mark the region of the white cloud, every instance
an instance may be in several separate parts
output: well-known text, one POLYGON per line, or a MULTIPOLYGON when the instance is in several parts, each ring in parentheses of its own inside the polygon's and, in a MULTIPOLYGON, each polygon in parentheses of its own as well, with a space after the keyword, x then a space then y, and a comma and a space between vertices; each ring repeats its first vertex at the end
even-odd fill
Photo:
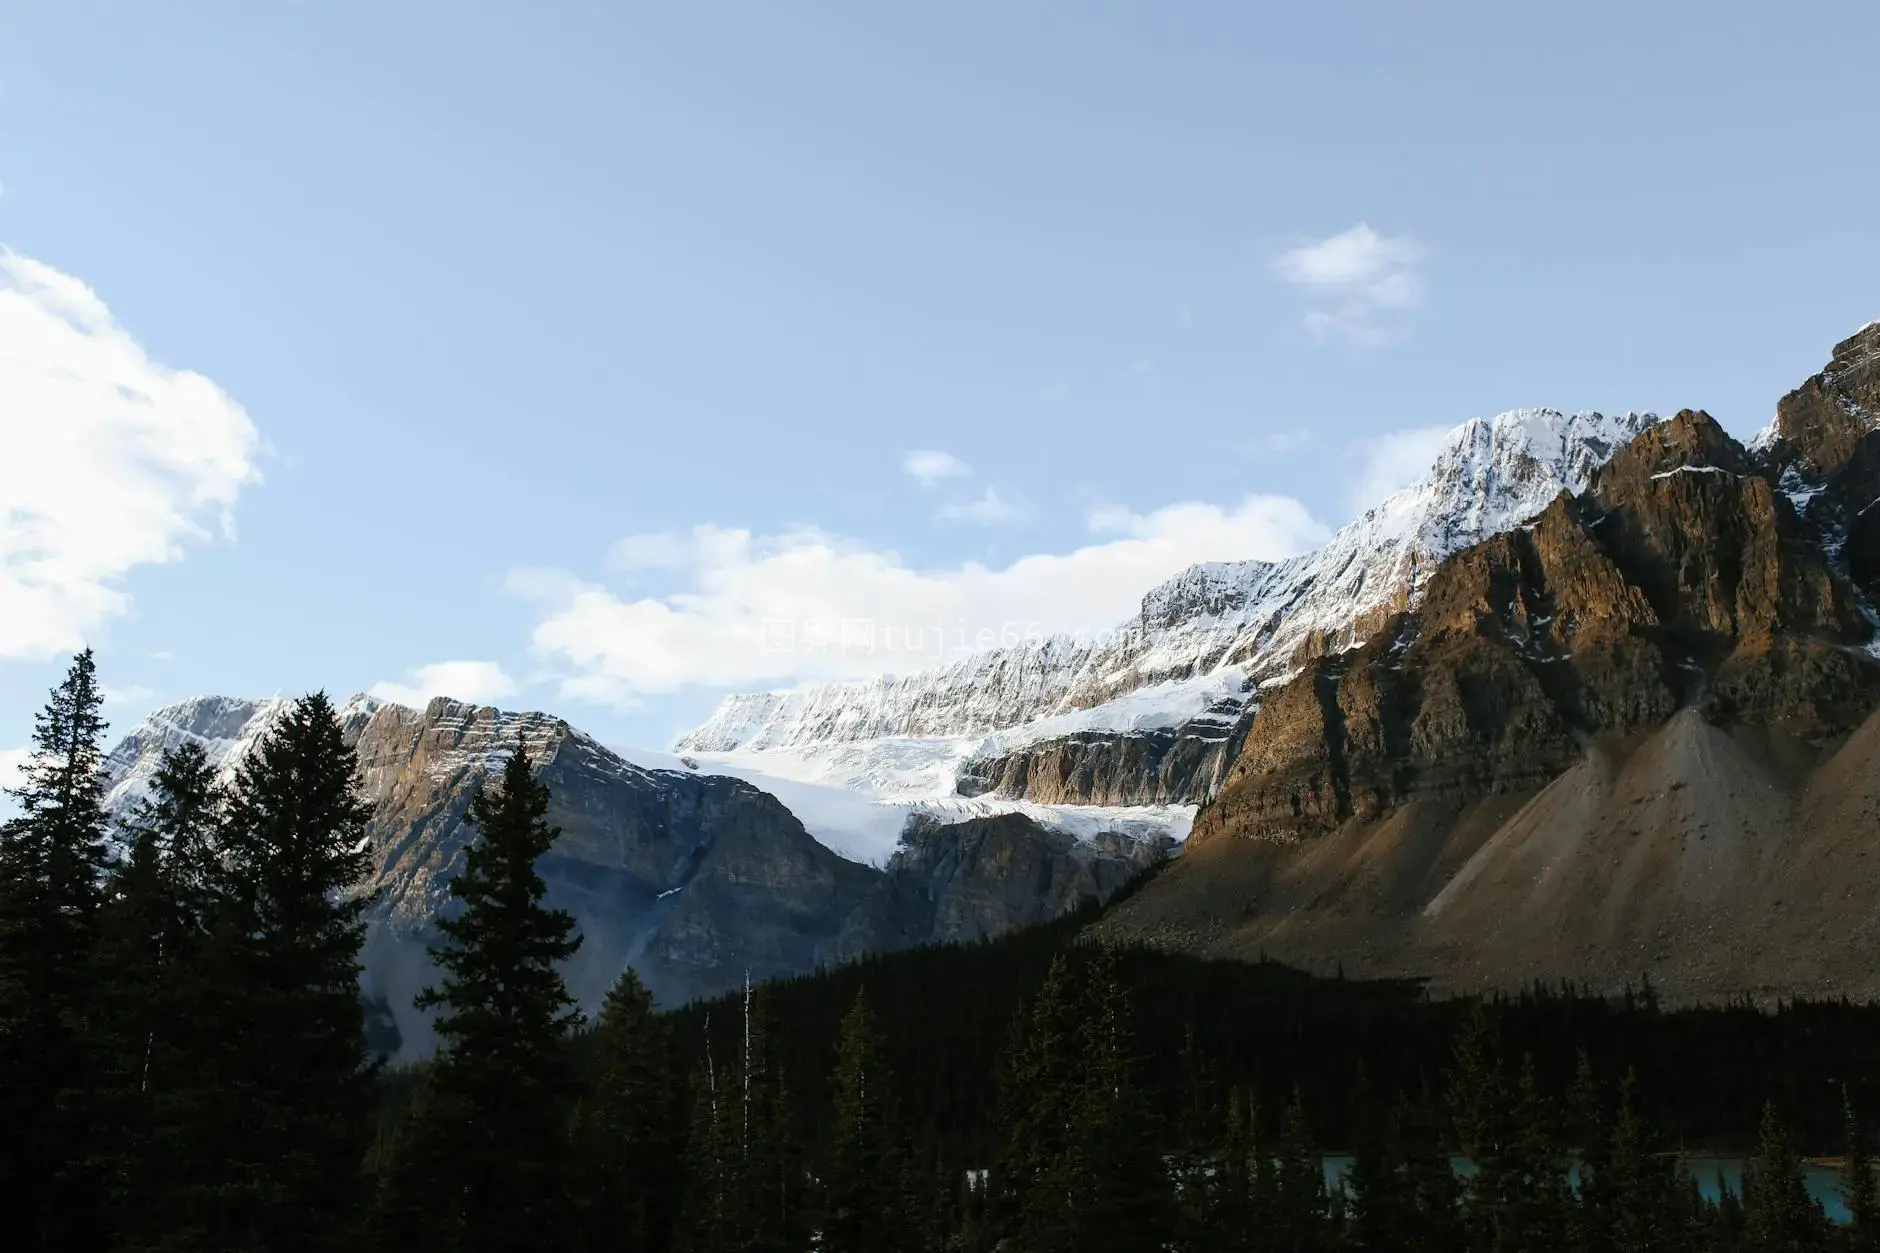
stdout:
POLYGON ((207 539, 213 526, 230 535, 233 506, 241 488, 258 480, 259 435, 243 409, 209 379, 153 361, 84 282, 31 259, 0 248, 0 657, 44 656, 73 650, 106 621, 127 611, 131 599, 118 583, 134 567, 177 560, 189 542, 207 539))
POLYGON ((562 671, 563 696, 628 706, 641 696, 694 686, 731 687, 859 677, 920 669, 1005 637, 1111 628, 1134 612, 1144 591, 1196 561, 1284 557, 1323 542, 1328 533, 1296 499, 1253 495, 1232 508, 1191 502, 1143 513, 1112 507, 1091 516, 1091 527, 1106 537, 1069 552, 1029 555, 998 569, 971 562, 943 569, 915 570, 896 554, 809 529, 771 537, 704 525, 688 538, 697 557, 684 591, 632 600, 560 570, 520 570, 510 575, 511 590, 542 602, 545 614, 533 632, 533 647, 562 671))
POLYGON ((1347 486, 1346 504, 1355 512, 1362 512, 1419 479, 1428 472, 1454 429, 1447 426, 1432 426, 1392 432, 1354 444, 1351 450, 1360 467, 1347 486))
POLYGON ((1343 233, 1282 252, 1274 259, 1274 272, 1283 281, 1304 289, 1312 306, 1303 318, 1306 329, 1317 339, 1340 336, 1362 346, 1376 346, 1400 338, 1404 328, 1403 316, 1422 302, 1424 287, 1420 269, 1426 251, 1409 236, 1385 237, 1362 222, 1343 233))
POLYGON ((902 463, 903 470, 929 488, 943 479, 954 477, 963 477, 971 474, 971 467, 959 458, 945 451, 933 450, 917 450, 906 453, 902 463))
POLYGON ((1020 520, 1024 515, 1023 510, 1000 496, 995 488, 988 486, 981 496, 971 501, 945 505, 937 513, 942 520, 989 524, 996 524, 1020 520))
POLYGON ((433 698, 443 696, 475 704, 491 704, 516 694, 519 685, 494 661, 466 661, 445 661, 417 667, 407 672, 405 682, 381 682, 368 689, 371 695, 383 701, 422 709, 433 698))

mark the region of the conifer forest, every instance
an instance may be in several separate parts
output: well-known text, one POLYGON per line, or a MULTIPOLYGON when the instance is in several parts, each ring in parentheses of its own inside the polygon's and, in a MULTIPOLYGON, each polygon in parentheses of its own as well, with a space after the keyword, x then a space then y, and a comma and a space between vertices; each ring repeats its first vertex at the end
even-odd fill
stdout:
POLYGON ((37 718, 32 755, 0 836, 0 1249, 243 1252, 383 1249, 388 1253, 548 1250, 709 1253, 1226 1253, 1612 1253, 1880 1249, 1871 1131, 1880 1124, 1880 1009, 1838 1002, 1663 1009, 1648 985, 1617 1001, 1550 986, 1485 1001, 1433 999, 1416 983, 1314 978, 1272 963, 1217 962, 1079 942, 1092 910, 982 944, 909 950, 683 1007, 660 1007, 629 969, 595 1012, 582 1013, 558 972, 583 942, 571 916, 547 907, 535 864, 555 840, 547 790, 518 750, 473 802, 474 840, 434 930, 435 978, 418 1003, 434 1015, 440 1048, 426 1063, 391 1067, 358 986, 371 853, 353 753, 324 694, 304 697, 229 777, 190 746, 169 753, 133 814, 113 817, 104 802, 102 684, 90 653, 79 655, 37 718), (1817 1159, 1835 1159, 1830 1203, 1808 1185, 1817 1159), (1697 1163, 1741 1163, 1721 1181, 1697 1163))

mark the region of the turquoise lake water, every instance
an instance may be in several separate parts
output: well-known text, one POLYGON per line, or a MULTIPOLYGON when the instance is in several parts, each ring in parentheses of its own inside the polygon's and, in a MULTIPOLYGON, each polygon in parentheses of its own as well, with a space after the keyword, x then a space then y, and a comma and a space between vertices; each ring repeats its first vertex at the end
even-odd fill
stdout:
MULTIPOLYGON (((1682 1159, 1684 1169, 1696 1179, 1703 1195, 1712 1202, 1718 1200, 1723 1187, 1741 1197, 1743 1159, 1714 1157, 1687 1157, 1682 1159)), ((1809 1163, 1805 1169, 1805 1182, 1810 1196, 1821 1203, 1831 1222, 1845 1223, 1849 1217, 1840 1194, 1841 1173, 1837 1168, 1809 1163)), ((1323 1159, 1327 1188, 1340 1188, 1352 1159, 1346 1155, 1334 1155, 1323 1159)), ((1472 1167, 1466 1158, 1452 1158, 1452 1164, 1460 1176, 1472 1173, 1472 1167)))

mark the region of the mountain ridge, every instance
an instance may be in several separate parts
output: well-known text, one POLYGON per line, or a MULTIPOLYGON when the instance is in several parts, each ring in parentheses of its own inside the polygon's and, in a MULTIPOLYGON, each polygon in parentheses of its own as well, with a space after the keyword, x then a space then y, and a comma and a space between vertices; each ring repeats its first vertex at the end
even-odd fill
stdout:
POLYGON ((1520 409, 1454 427, 1424 478, 1367 510, 1320 548, 1280 562, 1211 562, 1190 567, 1144 594, 1137 615, 1100 639, 1065 635, 982 652, 949 665, 904 676, 727 697, 707 722, 677 740, 674 751, 717 755, 755 766, 769 757, 780 770, 807 771, 865 741, 881 742, 883 767, 849 775, 891 789, 908 785, 887 763, 923 739, 935 745, 923 762, 945 783, 949 766, 962 794, 992 793, 1057 804, 1106 798, 1127 803, 1193 802, 1204 798, 1218 779, 1223 750, 1262 683, 1281 678, 1307 658, 1356 646, 1418 595, 1430 572, 1450 553, 1535 515, 1562 490, 1579 490, 1618 447, 1659 421, 1655 415, 1520 409), (1098 784, 1091 757, 1119 755, 1183 763, 1170 779, 1145 788, 1098 784), (1159 741, 1147 749, 1120 742, 1141 735, 1159 741))
POLYGON ((1585 493, 1561 496, 1531 523, 1450 557, 1432 579, 1422 603, 1356 651, 1318 660, 1270 696, 1176 865, 1097 924, 1096 935, 1223 957, 1265 954, 1313 969, 1431 977, 1437 990, 1477 991, 1561 978, 1598 993, 1650 981, 1670 1002, 1804 995, 1880 996, 1880 867, 1868 854, 1880 831, 1880 648, 1868 571, 1876 554, 1859 527, 1880 499, 1880 326, 1837 344, 1830 366, 1781 400, 1772 430, 1744 447, 1702 412, 1685 411, 1634 440, 1597 471, 1585 493))

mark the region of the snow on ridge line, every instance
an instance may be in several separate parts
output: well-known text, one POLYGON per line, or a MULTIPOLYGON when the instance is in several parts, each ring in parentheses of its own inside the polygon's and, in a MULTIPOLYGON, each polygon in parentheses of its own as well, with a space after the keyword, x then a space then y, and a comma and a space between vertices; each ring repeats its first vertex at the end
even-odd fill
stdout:
POLYGON ((936 669, 855 682, 806 684, 790 690, 729 695, 707 721, 675 742, 675 752, 767 751, 829 742, 996 735, 1087 713, 1092 726, 1108 727, 1127 715, 1093 712, 1132 692, 1239 670, 1254 685, 1285 669, 1300 644, 1317 637, 1332 652, 1361 643, 1378 613, 1414 603, 1424 581, 1443 557, 1538 515, 1562 490, 1578 493, 1614 451, 1660 420, 1649 412, 1614 415, 1521 408, 1456 426, 1423 479, 1364 512, 1318 550, 1279 562, 1210 562, 1193 565, 1146 592, 1136 616, 1101 640, 1065 635, 976 653, 936 669))
MULTIPOLYGON (((793 780, 774 758, 753 769, 734 761, 684 760, 662 752, 615 748, 543 711, 495 711, 498 730, 493 742, 432 755, 432 769, 443 775, 469 765, 493 773, 510 757, 515 739, 532 740, 535 733, 566 725, 570 736, 618 763, 618 768, 645 776, 688 774, 736 778, 774 796, 801 822, 810 836, 841 857, 880 868, 892 857, 910 820, 919 813, 947 823, 1014 811, 1085 841, 1109 832, 1137 840, 1165 836, 1181 842, 1193 820, 1193 806, 1149 806, 1103 811, 1077 806, 1063 807, 954 796, 952 758, 972 746, 914 746, 905 757, 902 777, 863 787, 854 778, 818 778, 815 768, 805 765, 793 780)), ((290 698, 251 699, 211 696, 182 701, 153 711, 121 737, 107 758, 107 806, 121 815, 144 796, 164 753, 186 742, 202 745, 224 782, 293 704, 290 698)), ((436 728, 450 735, 487 706, 438 697, 423 710, 359 695, 337 710, 342 725, 360 716, 434 717, 436 728)))

